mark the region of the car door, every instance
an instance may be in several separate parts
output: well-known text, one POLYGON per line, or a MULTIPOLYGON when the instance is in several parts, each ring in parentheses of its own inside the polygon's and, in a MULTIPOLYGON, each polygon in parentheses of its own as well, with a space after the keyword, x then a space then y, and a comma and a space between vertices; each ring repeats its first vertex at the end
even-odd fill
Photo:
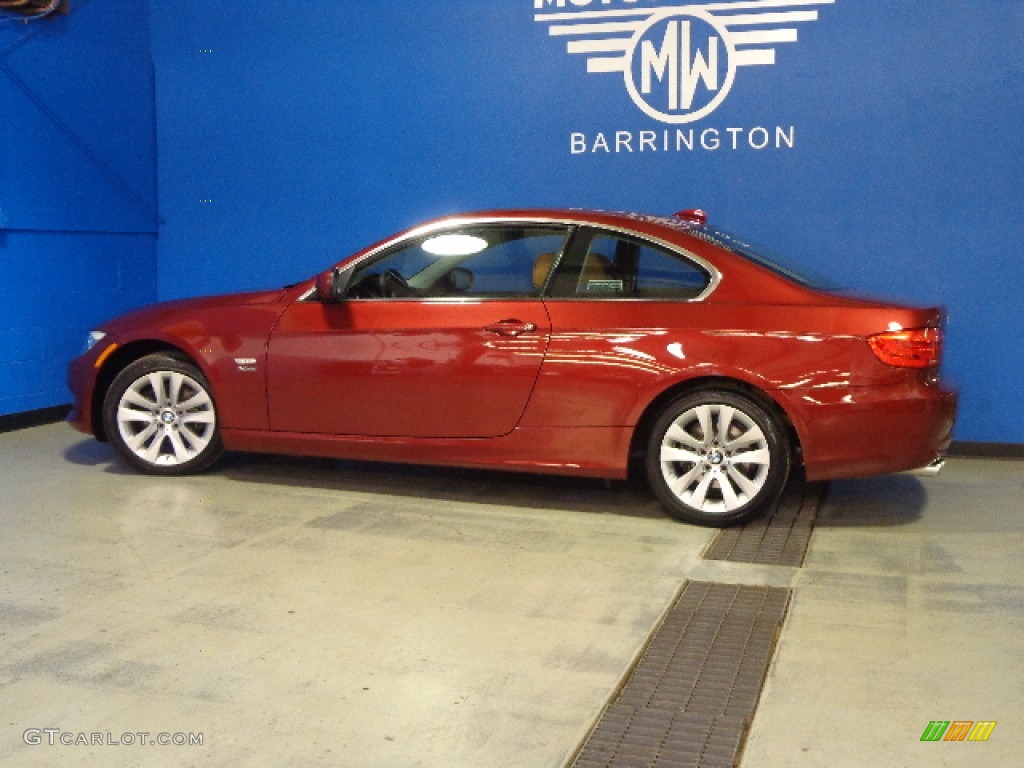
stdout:
POLYGON ((661 386, 658 382, 673 378, 680 369, 699 366, 706 360, 705 305, 700 300, 713 285, 714 269, 692 257, 641 239, 596 229, 584 228, 577 233, 551 279, 545 297, 552 325, 551 339, 523 426, 566 427, 619 426, 633 423, 638 406, 648 392, 661 386))
POLYGON ((549 339, 550 322, 533 276, 534 265, 564 247, 565 228, 509 224, 466 226, 420 236, 367 257, 355 266, 346 300, 327 304, 312 296, 286 309, 268 344, 268 402, 271 430, 286 432, 405 438, 485 438, 507 434, 516 427, 531 396, 549 339))

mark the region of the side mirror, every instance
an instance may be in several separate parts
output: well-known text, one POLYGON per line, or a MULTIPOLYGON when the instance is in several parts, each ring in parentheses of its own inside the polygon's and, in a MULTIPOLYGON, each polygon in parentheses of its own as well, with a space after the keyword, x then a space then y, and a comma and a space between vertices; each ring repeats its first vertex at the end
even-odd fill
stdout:
POLYGON ((321 301, 328 303, 334 303, 342 301, 346 296, 352 275, 352 270, 335 267, 318 275, 316 282, 316 292, 321 301))

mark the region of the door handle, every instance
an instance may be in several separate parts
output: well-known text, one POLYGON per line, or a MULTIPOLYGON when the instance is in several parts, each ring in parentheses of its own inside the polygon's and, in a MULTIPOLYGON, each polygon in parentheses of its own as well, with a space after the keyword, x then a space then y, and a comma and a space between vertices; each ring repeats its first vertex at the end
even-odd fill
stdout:
POLYGON ((521 334, 536 331, 537 327, 535 323, 528 322, 524 322, 514 319, 506 319, 483 327, 485 331, 498 334, 504 336, 517 336, 521 334))

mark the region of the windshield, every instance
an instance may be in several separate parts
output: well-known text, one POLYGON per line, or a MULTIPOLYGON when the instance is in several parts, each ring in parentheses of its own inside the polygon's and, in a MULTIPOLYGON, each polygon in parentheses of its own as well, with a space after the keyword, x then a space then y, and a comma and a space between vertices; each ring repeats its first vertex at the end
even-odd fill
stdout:
POLYGON ((717 228, 706 225, 689 230, 694 234, 740 255, 786 278, 806 287, 817 290, 833 291, 841 289, 833 280, 804 266, 795 268, 787 264, 775 254, 762 247, 717 228))

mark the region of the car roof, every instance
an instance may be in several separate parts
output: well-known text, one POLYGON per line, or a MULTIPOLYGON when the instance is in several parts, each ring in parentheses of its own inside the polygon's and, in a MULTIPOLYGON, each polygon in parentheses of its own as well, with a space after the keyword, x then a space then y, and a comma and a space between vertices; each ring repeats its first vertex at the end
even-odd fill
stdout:
MULTIPOLYGON (((388 239, 393 242, 432 229, 464 224, 518 221, 600 227, 634 233, 692 249, 696 243, 708 243, 707 236, 702 236, 698 222, 688 219, 684 216, 693 213, 704 215, 704 211, 687 211, 668 216, 632 212, 577 208, 509 208, 466 212, 447 215, 423 222, 388 239)), ((716 244, 720 250, 721 244, 716 244)))
POLYGON ((680 215, 670 216, 656 215, 634 212, 579 208, 510 208, 467 212, 449 215, 435 219, 431 223, 458 220, 533 220, 583 224, 610 225, 642 231, 645 224, 677 231, 692 232, 696 224, 680 215))

